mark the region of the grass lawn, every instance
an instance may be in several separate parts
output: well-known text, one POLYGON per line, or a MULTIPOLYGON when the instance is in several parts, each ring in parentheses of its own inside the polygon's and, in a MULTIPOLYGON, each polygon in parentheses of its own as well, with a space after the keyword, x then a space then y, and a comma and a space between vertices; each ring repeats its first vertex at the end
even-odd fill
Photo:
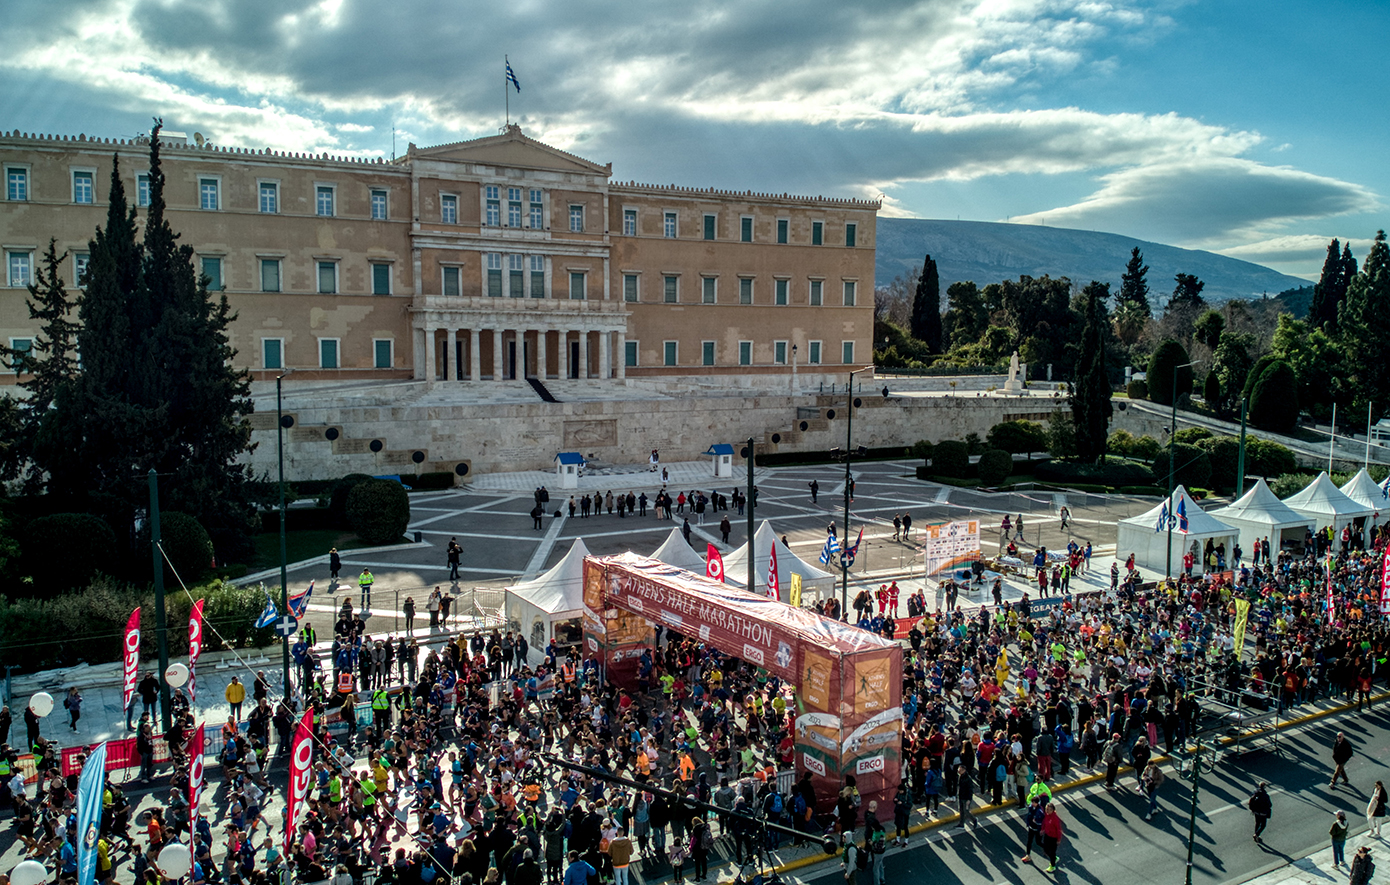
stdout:
MULTIPOLYGON (((315 557, 322 557, 326 560, 329 549, 336 546, 340 552, 365 546, 353 532, 334 529, 306 529, 286 532, 287 562, 291 563, 315 557)), ((252 572, 278 566, 280 561, 279 532, 263 532, 255 536, 255 555, 253 561, 247 564, 252 572)))

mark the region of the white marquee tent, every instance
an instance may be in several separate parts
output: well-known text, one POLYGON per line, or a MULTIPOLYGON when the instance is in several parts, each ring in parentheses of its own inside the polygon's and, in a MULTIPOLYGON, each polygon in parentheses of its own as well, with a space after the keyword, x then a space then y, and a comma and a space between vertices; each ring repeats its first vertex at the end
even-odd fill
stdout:
MULTIPOLYGON (((1190 496, 1181 484, 1174 489, 1169 511, 1175 519, 1181 507, 1187 517, 1187 531, 1183 532, 1175 523, 1171 534, 1172 552, 1171 560, 1173 575, 1180 573, 1183 554, 1197 544, 1197 561, 1201 561, 1206 541, 1226 545, 1228 558, 1239 535, 1238 529, 1203 511, 1190 496)), ((1161 523, 1164 501, 1143 514, 1119 521, 1116 559, 1122 563, 1133 553, 1138 570, 1163 575, 1168 563, 1168 526, 1161 523)))
MULTIPOLYGON (((797 557, 778 537, 768 520, 763 520, 754 535, 755 565, 755 587, 758 592, 766 593, 766 584, 770 568, 770 552, 774 543, 777 549, 778 577, 781 601, 789 600, 791 574, 800 574, 802 581, 803 600, 813 599, 812 591, 829 591, 835 586, 835 576, 797 557)), ((746 544, 724 557, 725 575, 728 583, 744 586, 747 578, 748 545, 746 544)))
POLYGON ((1260 478, 1252 488, 1230 505, 1213 511, 1211 515, 1240 530, 1240 545, 1248 560, 1254 548, 1254 543, 1265 538, 1270 540, 1272 554, 1280 549, 1284 539, 1302 543, 1307 528, 1313 524, 1313 520, 1289 507, 1270 490, 1264 479, 1260 478))
POLYGON ((1327 472, 1323 471, 1319 476, 1300 492, 1284 500, 1286 505, 1314 521, 1318 530, 1331 526, 1335 532, 1359 519, 1372 516, 1376 509, 1353 500, 1335 486, 1327 472))
POLYGON ((1340 491, 1357 503, 1371 508, 1382 513, 1390 509, 1390 496, 1385 485, 1379 485, 1370 476, 1366 469, 1362 468, 1355 476, 1344 485, 1340 487, 1340 491))
POLYGON ((565 641, 578 638, 574 633, 582 616, 583 598, 583 560, 590 554, 582 539, 576 539, 567 554, 553 567, 534 579, 506 588, 506 613, 508 621, 516 623, 530 645, 529 657, 534 664, 543 660, 544 650, 551 637, 555 636, 565 641))
POLYGON ((695 573, 703 576, 706 571, 706 561, 691 546, 684 538, 679 528, 673 528, 666 539, 659 548, 651 554, 651 558, 695 573))

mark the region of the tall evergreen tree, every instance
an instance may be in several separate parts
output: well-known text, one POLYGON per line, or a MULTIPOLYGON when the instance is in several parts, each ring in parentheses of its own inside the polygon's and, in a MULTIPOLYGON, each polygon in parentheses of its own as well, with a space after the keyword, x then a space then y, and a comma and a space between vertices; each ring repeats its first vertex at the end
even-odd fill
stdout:
POLYGON ((925 343, 932 353, 940 353, 942 349, 942 329, 940 303, 940 282, 936 263, 928 253, 916 290, 911 317, 911 332, 914 337, 925 343))
POLYGON ((1339 312, 1338 321, 1360 407, 1369 402, 1378 406, 1383 415, 1390 404, 1390 362, 1385 357, 1386 342, 1390 340, 1390 248, 1387 244, 1385 231, 1380 230, 1360 272, 1351 282, 1339 312))
POLYGON ((1093 281, 1083 290, 1082 328, 1080 338, 1079 358, 1074 371, 1074 381, 1070 402, 1075 430, 1077 455, 1083 462, 1092 463, 1105 455, 1109 421, 1112 415, 1111 390, 1105 358, 1108 319, 1105 304, 1110 295, 1109 284, 1093 281))
POLYGON ((1308 319, 1313 328, 1322 328, 1330 334, 1335 334, 1338 310, 1344 298, 1351 279, 1355 274, 1354 260, 1349 274, 1345 263, 1350 259, 1349 243, 1344 252, 1338 239, 1334 238, 1329 245, 1319 281, 1314 287, 1308 319))
POLYGON ((1140 310, 1145 318, 1150 317, 1152 313, 1148 298, 1149 287, 1146 278, 1149 267, 1143 263, 1143 256, 1139 247, 1134 247, 1121 280, 1121 287, 1116 299, 1116 309, 1126 305, 1131 305, 1140 310))
POLYGON ((943 320, 943 336, 949 325, 949 337, 942 342, 946 348, 977 343, 989 325, 989 314, 980 290, 972 280, 952 283, 947 290, 948 309, 943 320))
POLYGON ((1205 306, 1205 301, 1200 294, 1206 284, 1193 274, 1177 273, 1175 277, 1175 287, 1168 306, 1169 310, 1185 307, 1198 308, 1205 306))

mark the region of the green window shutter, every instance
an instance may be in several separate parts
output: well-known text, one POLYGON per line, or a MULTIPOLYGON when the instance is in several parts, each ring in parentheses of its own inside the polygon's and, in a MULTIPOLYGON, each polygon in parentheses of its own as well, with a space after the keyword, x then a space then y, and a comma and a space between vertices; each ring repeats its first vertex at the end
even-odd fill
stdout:
POLYGON ((392 342, 389 340, 378 340, 374 342, 374 362, 375 368, 382 369, 388 369, 392 367, 392 342))

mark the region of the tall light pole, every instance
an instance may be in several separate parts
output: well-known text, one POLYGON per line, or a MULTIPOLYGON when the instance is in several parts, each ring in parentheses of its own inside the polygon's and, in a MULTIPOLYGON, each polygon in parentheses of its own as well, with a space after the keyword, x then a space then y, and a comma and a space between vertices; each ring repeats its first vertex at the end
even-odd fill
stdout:
POLYGON ((161 536, 157 470, 150 468, 147 473, 149 496, 149 516, 153 565, 153 576, 156 599, 156 610, 162 730, 167 734, 172 728, 170 689, 165 674, 168 668, 167 621, 162 557, 160 547, 161 536))
MULTIPOLYGON (((283 446, 283 433, 286 428, 293 426, 294 421, 293 417, 283 415, 282 402, 282 380, 291 370, 286 370, 276 376, 277 410, 277 453, 279 484, 279 533, 280 555, 281 608, 284 616, 289 616, 287 581, 286 502, 283 446)), ((282 637, 283 696, 287 705, 291 695, 289 643, 287 634, 282 637)))
POLYGON ((1175 472, 1175 464, 1174 460, 1175 446, 1177 399, 1177 379, 1179 370, 1197 365, 1202 361, 1198 360, 1174 366, 1172 386, 1170 390, 1171 398, 1171 423, 1169 439, 1169 464, 1167 494, 1168 512, 1166 556, 1166 578, 1172 580, 1172 539, 1173 527, 1177 520, 1176 505, 1173 500, 1175 472))
POLYGON ((1195 828, 1198 805, 1198 794, 1202 764, 1202 740, 1199 734, 1193 756, 1191 773, 1192 783, 1187 856, 1186 865, 1186 885, 1192 885, 1193 858, 1195 845, 1195 828))
POLYGON ((854 394, 854 375, 867 369, 860 369, 850 371, 847 392, 847 426, 846 441, 844 453, 845 467, 844 502, 844 525, 840 556, 842 571, 842 601, 841 618, 847 621, 847 591, 849 564, 847 555, 850 526, 851 483, 852 421, 856 402, 854 394))
POLYGON ((755 593, 756 563, 756 551, 754 541, 755 527, 754 504, 754 492, 755 442, 754 437, 749 437, 746 444, 747 486, 745 505, 746 509, 748 554, 747 577, 747 588, 750 593, 755 593))

